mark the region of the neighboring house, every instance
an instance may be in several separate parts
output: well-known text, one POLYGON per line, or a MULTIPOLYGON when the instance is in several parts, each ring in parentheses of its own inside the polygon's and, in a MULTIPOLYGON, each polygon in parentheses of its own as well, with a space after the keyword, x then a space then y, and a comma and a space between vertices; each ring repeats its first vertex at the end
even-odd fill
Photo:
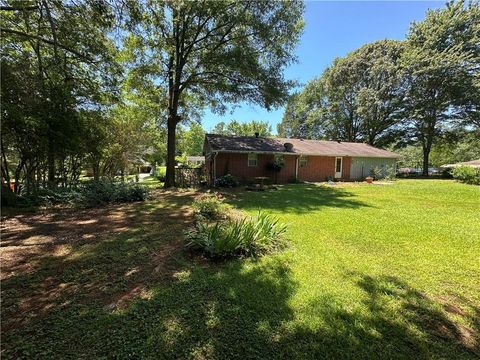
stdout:
POLYGON ((480 159, 476 160, 469 161, 452 164, 447 164, 440 166, 443 168, 453 168, 463 166, 469 166, 477 168, 480 168, 480 159))
POLYGON ((194 165, 201 165, 205 164, 205 157, 203 156, 186 156, 186 160, 187 164, 194 165))
POLYGON ((284 183, 297 180, 315 182, 324 181, 328 179, 353 180, 362 180, 371 174, 372 169, 379 168, 385 176, 387 166, 395 168, 396 160, 400 155, 362 143, 279 138, 268 138, 256 136, 228 136, 213 134, 206 134, 204 145, 207 175, 210 184, 214 183, 215 179, 226 174, 230 174, 247 183, 257 177, 270 177, 280 183, 284 183), (283 167, 276 175, 271 169, 271 163, 282 163, 283 167))

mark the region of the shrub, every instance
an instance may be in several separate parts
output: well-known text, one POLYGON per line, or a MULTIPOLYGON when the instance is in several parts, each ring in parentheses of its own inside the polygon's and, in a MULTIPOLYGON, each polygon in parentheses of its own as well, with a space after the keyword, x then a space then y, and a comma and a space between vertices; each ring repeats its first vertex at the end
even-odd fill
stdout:
POLYGON ((377 166, 376 166, 370 170, 370 176, 374 178, 374 180, 378 180, 382 178, 383 177, 382 170, 377 166))
POLYGON ((235 187, 239 185, 239 183, 237 179, 233 176, 229 174, 222 176, 215 179, 215 184, 213 184, 217 187, 235 187))
POLYGON ((217 196, 213 195, 205 195, 193 201, 192 206, 196 214, 202 217, 209 219, 217 219, 221 217, 229 210, 229 206, 221 201, 217 196))
POLYGON ((166 176, 166 167, 162 166, 158 167, 157 167, 155 176, 156 176, 159 181, 164 182, 165 182, 166 176))
POLYGON ((113 181, 101 180, 103 181, 90 181, 83 183, 79 189, 80 195, 80 204, 87 207, 92 207, 108 203, 141 201, 145 200, 148 194, 148 190, 147 188, 136 183, 117 182, 113 181))
POLYGON ((471 166, 459 166, 461 167, 454 168, 452 172, 453 177, 457 180, 468 184, 480 185, 480 168, 475 168, 471 166))
POLYGON ((49 206, 57 204, 65 204, 74 205, 82 207, 92 207, 101 205, 107 203, 141 201, 145 200, 148 194, 148 189, 136 183, 132 183, 104 180, 92 180, 80 184, 77 188, 68 188, 40 189, 31 195, 15 196, 15 201, 10 204, 6 205, 2 202, 4 206, 26 207, 39 206, 49 206))
POLYGON ((395 166, 387 166, 386 168, 386 172, 385 179, 390 181, 394 181, 396 178, 395 166))
POLYGON ((246 218, 238 220, 229 220, 223 223, 218 222, 213 224, 209 224, 204 222, 198 222, 195 229, 187 234, 188 241, 187 246, 204 251, 209 257, 216 258, 223 258, 238 255, 250 256, 274 250, 282 246, 282 236, 286 230, 285 225, 279 223, 278 220, 267 214, 260 212, 252 218, 246 218))

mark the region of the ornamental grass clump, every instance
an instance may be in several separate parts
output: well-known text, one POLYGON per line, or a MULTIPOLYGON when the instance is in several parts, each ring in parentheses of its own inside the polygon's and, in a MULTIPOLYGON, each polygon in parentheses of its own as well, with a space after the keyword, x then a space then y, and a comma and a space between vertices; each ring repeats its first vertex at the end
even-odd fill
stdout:
POLYGON ((212 258, 226 258, 236 256, 253 256, 272 251, 280 248, 284 245, 283 236, 286 230, 286 226, 282 224, 275 218, 263 212, 259 212, 256 216, 236 220, 232 219, 222 222, 211 223, 203 222, 197 222, 196 227, 186 235, 188 240, 187 246, 196 249, 203 251, 208 256, 212 258))

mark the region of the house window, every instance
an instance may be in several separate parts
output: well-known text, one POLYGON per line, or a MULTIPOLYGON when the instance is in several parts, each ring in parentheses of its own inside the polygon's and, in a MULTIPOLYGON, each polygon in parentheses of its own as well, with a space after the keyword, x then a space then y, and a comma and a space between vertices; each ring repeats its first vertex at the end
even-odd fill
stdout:
POLYGON ((342 159, 340 158, 336 158, 336 172, 341 172, 342 170, 342 159))
POLYGON ((248 165, 249 167, 253 167, 257 166, 257 154, 253 153, 249 153, 248 156, 248 165))
POLYGON ((299 161, 299 166, 302 167, 306 167, 307 165, 307 157, 305 156, 300 156, 299 161))
POLYGON ((274 154, 274 163, 277 164, 283 164, 283 155, 281 154, 274 154))

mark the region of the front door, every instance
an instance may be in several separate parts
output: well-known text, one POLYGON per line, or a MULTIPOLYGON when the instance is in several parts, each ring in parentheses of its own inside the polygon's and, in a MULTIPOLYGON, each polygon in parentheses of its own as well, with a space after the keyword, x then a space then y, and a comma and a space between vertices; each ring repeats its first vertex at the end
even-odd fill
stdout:
POLYGON ((342 177, 342 168, 343 158, 341 157, 336 157, 335 160, 335 178, 339 179, 340 178, 342 177))

